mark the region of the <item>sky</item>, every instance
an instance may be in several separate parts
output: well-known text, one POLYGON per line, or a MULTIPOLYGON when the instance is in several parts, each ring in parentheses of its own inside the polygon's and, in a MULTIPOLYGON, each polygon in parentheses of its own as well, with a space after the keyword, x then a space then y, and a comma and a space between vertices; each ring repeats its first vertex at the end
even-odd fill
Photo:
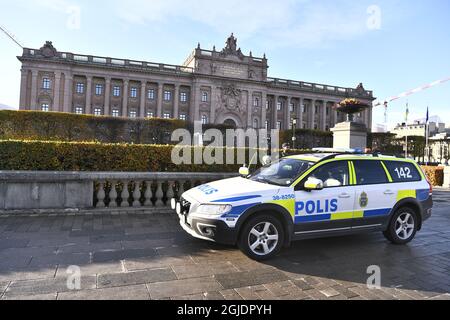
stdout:
MULTIPOLYGON (((438 80, 450 77, 450 0, 444 0, 279 0, 275 1, 257 0, 126 0, 91 1, 87 0, 0 0, 0 25, 9 30, 24 47, 40 48, 46 40, 51 40, 58 50, 85 54, 142 60, 172 64, 181 64, 199 42, 204 49, 223 48, 227 38, 233 31, 244 54, 252 51, 254 57, 266 54, 269 61, 269 76, 346 87, 355 87, 361 82, 381 100, 438 80)), ((409 120, 424 118, 429 105, 431 115, 437 115, 450 127, 450 81, 430 89, 391 103, 388 110, 388 127, 405 121, 405 105, 409 105, 409 120)), ((18 107, 20 86, 20 64, 16 57, 21 54, 21 48, 0 32, 0 104, 18 107)), ((374 108, 374 125, 384 124, 384 108, 374 108)))

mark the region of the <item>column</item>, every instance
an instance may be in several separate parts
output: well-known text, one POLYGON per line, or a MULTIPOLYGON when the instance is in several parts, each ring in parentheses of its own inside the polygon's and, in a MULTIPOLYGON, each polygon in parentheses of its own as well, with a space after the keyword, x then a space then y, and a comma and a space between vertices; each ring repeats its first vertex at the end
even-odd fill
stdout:
POLYGON ((64 76, 65 76, 64 81, 64 112, 68 113, 72 112, 72 95, 73 83, 73 79, 72 75, 65 71, 64 76))
POLYGON ((27 90, 28 74, 28 70, 22 68, 21 71, 21 83, 20 102, 19 109, 22 110, 29 109, 29 107, 27 104, 27 90))
POLYGON ((86 76, 87 81, 86 98, 86 108, 85 113, 88 114, 92 114, 92 76, 86 76))
POLYGON ((267 119, 267 111, 266 107, 267 99, 267 94, 268 93, 264 92, 262 94, 262 99, 261 104, 262 102, 261 111, 261 121, 260 128, 265 128, 265 123, 267 119))
POLYGON ((297 111, 297 120, 298 118, 297 124, 297 128, 303 128, 303 108, 304 100, 301 96, 299 99, 299 105, 297 111))
POLYGON ((126 79, 124 80, 123 81, 123 94, 122 113, 122 117, 127 117, 128 115, 128 97, 129 85, 129 81, 130 80, 126 79))
POLYGON ((311 101, 309 113, 309 122, 308 127, 309 125, 309 129, 314 129, 315 117, 315 109, 316 101, 315 99, 311 99, 311 101))
POLYGON ((287 130, 292 122, 291 115, 293 116, 294 114, 294 112, 291 113, 290 106, 292 102, 292 98, 291 97, 287 97, 286 101, 287 105, 285 109, 285 120, 286 124, 285 129, 287 130))
POLYGON ((140 112, 139 114, 140 118, 145 118, 146 114, 145 110, 146 102, 146 81, 141 81, 141 87, 140 94, 141 92, 140 101, 140 112))
POLYGON ((273 122, 272 127, 273 129, 277 129, 278 117, 278 110, 277 108, 279 97, 278 95, 274 95, 273 106, 273 122))
POLYGON ((111 78, 107 77, 106 79, 105 77, 105 88, 104 107, 104 115, 109 116, 107 115, 111 115, 110 111, 110 107, 111 89, 111 78))
POLYGON ((192 116, 192 120, 195 121, 200 121, 200 95, 201 91, 200 88, 200 84, 194 82, 194 90, 191 101, 193 101, 193 106, 190 107, 193 108, 194 112, 192 116))
MULTIPOLYGON (((174 101, 174 107, 173 118, 175 119, 179 119, 179 111, 180 93, 180 86, 179 84, 175 84, 174 101)), ((211 116, 212 118, 212 114, 211 112, 211 116)), ((210 120, 213 121, 213 119, 210 120)))
POLYGON ((325 100, 323 100, 322 103, 322 110, 321 114, 320 129, 323 131, 327 130, 326 129, 327 116, 326 112, 327 104, 325 100))
POLYGON ((250 90, 248 90, 247 109, 247 128, 251 128, 253 127, 252 122, 252 117, 253 111, 252 113, 253 101, 253 92, 250 90))
POLYGON ((330 118, 331 122, 330 124, 330 128, 336 127, 335 126, 337 122, 337 111, 334 106, 335 106, 336 102, 329 102, 332 103, 330 118))
POLYGON ((372 119, 373 113, 373 108, 371 103, 370 106, 368 109, 368 116, 369 120, 368 125, 368 131, 371 132, 372 130, 372 125, 373 117, 372 119))
POLYGON ((162 118, 162 111, 163 93, 163 83, 158 83, 157 104, 157 118, 162 118))
POLYGON ((38 82, 37 84, 38 75, 38 71, 36 70, 32 70, 32 76, 31 91, 31 95, 30 110, 39 110, 38 106, 37 105, 37 90, 38 82))
POLYGON ((56 71, 54 74, 54 84, 53 107, 53 111, 62 111, 62 107, 60 103, 60 98, 61 78, 61 73, 60 71, 56 71))

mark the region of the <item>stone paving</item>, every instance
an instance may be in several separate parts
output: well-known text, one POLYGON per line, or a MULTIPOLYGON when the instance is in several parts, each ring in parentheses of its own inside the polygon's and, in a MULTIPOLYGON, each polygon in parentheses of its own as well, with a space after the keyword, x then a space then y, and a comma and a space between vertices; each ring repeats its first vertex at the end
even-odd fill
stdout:
POLYGON ((208 299, 243 299, 247 300, 276 299, 450 299, 450 191, 441 189, 434 192, 435 208, 433 217, 427 222, 412 243, 406 246, 395 246, 387 242, 380 233, 376 233, 297 242, 272 261, 260 263, 248 259, 237 248, 222 246, 194 239, 182 232, 174 214, 135 215, 131 214, 115 214, 24 216, 0 216, 0 299, 7 299, 208 299), (381 269, 381 289, 367 289, 366 282, 368 277, 367 268, 372 265, 378 265, 381 269), (70 290, 67 284, 69 267, 74 265, 81 268, 80 290, 70 290))

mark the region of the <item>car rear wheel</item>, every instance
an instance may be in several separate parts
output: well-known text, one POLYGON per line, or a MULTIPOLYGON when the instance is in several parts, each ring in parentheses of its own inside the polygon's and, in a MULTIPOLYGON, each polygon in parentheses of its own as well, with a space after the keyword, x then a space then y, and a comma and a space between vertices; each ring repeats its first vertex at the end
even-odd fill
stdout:
POLYGON ((261 215, 250 219, 243 227, 238 243, 239 247, 246 255, 255 260, 261 261, 269 259, 278 254, 284 242, 284 233, 283 226, 277 218, 269 215, 261 215))
POLYGON ((413 209, 406 207, 397 210, 393 216, 390 223, 388 229, 384 233, 385 237, 390 241, 395 244, 404 244, 408 243, 413 240, 417 231, 418 227, 417 213, 413 209))

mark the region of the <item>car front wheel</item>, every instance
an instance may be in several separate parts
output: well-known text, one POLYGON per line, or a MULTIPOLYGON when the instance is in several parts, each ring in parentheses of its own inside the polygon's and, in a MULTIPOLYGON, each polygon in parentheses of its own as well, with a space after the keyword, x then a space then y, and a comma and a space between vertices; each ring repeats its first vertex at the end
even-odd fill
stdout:
POLYGON ((399 209, 393 216, 390 223, 388 229, 384 233, 385 237, 390 241, 395 244, 404 244, 408 243, 413 240, 417 231, 418 225, 417 216, 414 210, 408 207, 404 207, 399 209))
POLYGON ((244 226, 239 239, 239 247, 246 255, 255 260, 261 261, 269 259, 278 254, 281 249, 284 242, 284 232, 283 227, 277 218, 269 215, 261 215, 250 219, 244 226))

